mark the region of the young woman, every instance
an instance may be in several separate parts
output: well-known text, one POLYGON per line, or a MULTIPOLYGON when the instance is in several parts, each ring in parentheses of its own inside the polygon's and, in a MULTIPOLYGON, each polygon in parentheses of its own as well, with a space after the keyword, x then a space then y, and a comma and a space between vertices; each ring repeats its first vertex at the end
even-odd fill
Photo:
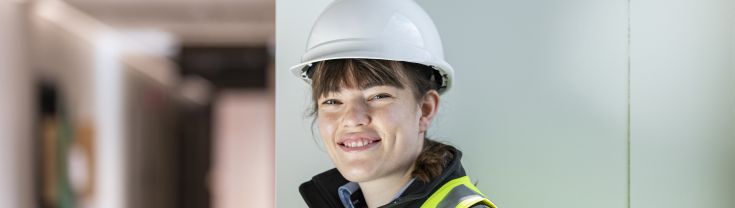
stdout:
POLYGON ((453 72, 451 66, 444 61, 440 39, 431 19, 413 0, 335 0, 321 15, 313 27, 303 63, 291 68, 293 73, 311 84, 313 100, 313 114, 326 149, 336 168, 314 176, 312 180, 301 185, 300 191, 307 204, 314 207, 496 207, 469 181, 460 162, 462 153, 454 147, 434 141, 426 137, 426 133, 439 108, 440 95, 450 89, 453 72))

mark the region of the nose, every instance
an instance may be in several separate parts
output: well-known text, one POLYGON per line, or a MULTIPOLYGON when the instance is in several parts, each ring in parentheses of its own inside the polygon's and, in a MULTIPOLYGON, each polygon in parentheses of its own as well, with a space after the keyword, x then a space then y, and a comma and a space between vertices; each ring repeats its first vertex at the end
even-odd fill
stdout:
POLYGON ((342 119, 343 127, 347 128, 351 128, 364 126, 369 124, 371 120, 368 107, 365 103, 359 102, 349 105, 344 114, 342 119))

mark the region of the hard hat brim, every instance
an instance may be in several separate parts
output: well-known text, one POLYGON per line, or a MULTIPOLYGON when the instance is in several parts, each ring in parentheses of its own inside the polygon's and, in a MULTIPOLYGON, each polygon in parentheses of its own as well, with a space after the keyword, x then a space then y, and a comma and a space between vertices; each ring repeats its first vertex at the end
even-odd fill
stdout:
POLYGON ((440 72, 445 82, 439 92, 442 93, 447 91, 451 86, 451 80, 453 80, 454 71, 452 67, 441 58, 432 57, 430 53, 418 47, 407 44, 397 43, 391 44, 390 46, 367 40, 347 40, 331 42, 327 44, 318 45, 308 51, 302 58, 302 62, 291 67, 290 70, 293 75, 309 83, 311 82, 303 69, 314 63, 327 60, 346 59, 371 59, 400 61, 421 64, 431 67, 440 72))

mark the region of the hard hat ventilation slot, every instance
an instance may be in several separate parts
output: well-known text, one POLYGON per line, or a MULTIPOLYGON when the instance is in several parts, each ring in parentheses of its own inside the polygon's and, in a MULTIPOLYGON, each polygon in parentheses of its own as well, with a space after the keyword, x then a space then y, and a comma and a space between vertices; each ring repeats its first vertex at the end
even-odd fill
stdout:
POLYGON ((307 80, 311 80, 313 76, 314 70, 313 64, 308 64, 302 68, 301 78, 307 80))
POLYGON ((437 91, 440 91, 446 88, 447 85, 446 80, 449 80, 446 78, 448 78, 446 74, 442 74, 440 70, 437 69, 433 66, 429 67, 433 70, 430 70, 433 72, 432 79, 430 80, 434 80, 437 84, 437 91))

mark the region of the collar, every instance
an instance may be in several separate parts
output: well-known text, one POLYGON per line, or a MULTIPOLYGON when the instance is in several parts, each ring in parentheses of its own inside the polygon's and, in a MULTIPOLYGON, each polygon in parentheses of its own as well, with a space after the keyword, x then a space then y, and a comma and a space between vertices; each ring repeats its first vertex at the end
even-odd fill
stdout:
POLYGON ((360 203, 359 202, 352 199, 352 195, 357 192, 360 188, 358 184, 354 182, 348 182, 347 184, 343 185, 338 188, 338 192, 339 198, 341 202, 345 208, 354 208, 356 203, 360 203))
MULTIPOLYGON (((314 176, 311 180, 304 183, 298 188, 306 203, 310 207, 344 208, 338 193, 338 189, 343 185, 350 183, 334 168, 314 176)), ((403 207, 414 206, 418 207, 424 201, 444 183, 452 179, 464 176, 466 175, 460 161, 462 154, 458 149, 450 148, 454 156, 443 171, 441 175, 426 183, 416 180, 411 183, 400 196, 388 204, 381 207, 403 207)), ((350 197, 352 198, 362 199, 362 194, 359 190, 350 197)))
MULTIPOLYGON (((338 190, 339 199, 345 208, 355 208, 355 204, 360 203, 358 198, 356 202, 354 198, 353 200, 352 194, 357 192, 360 188, 358 183, 354 182, 348 182, 348 183, 339 187, 338 190)), ((416 178, 412 178, 392 197, 391 201, 397 199, 409 186, 416 178)))

